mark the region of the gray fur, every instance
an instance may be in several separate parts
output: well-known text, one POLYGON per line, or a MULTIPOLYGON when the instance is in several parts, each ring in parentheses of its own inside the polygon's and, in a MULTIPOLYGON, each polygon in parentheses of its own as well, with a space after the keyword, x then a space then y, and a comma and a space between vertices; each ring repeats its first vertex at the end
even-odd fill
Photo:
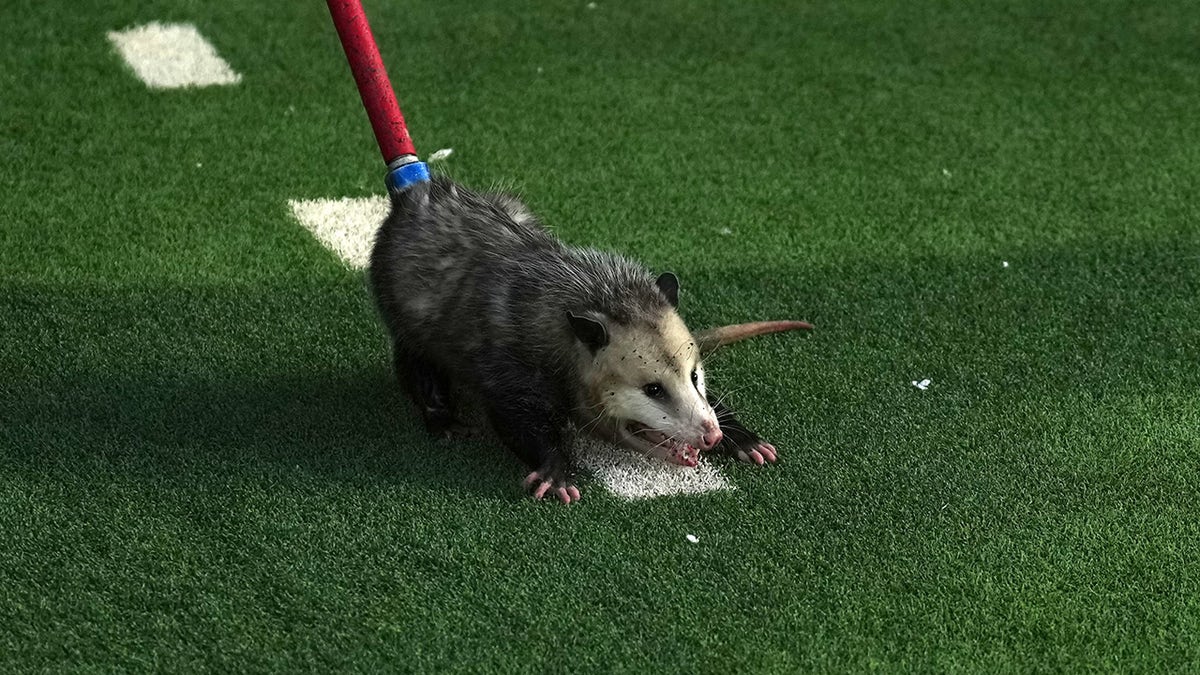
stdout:
POLYGON ((538 391, 560 398, 555 408, 572 417, 579 415, 583 386, 577 364, 579 344, 568 323, 568 312, 628 325, 653 325, 673 309, 646 268, 623 257, 591 249, 568 247, 550 234, 518 199, 507 195, 477 194, 439 177, 428 183, 418 184, 393 197, 392 212, 379 230, 371 258, 370 281, 380 313, 392 336, 399 361, 402 353, 431 361, 456 386, 475 390, 485 402, 498 391, 520 396, 521 388, 503 380, 523 371, 538 381, 538 391), (500 361, 517 368, 498 368, 500 361))

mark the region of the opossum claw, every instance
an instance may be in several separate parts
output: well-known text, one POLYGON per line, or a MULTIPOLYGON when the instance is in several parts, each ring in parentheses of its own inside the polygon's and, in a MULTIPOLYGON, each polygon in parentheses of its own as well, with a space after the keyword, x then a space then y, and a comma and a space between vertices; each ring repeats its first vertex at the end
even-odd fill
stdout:
POLYGON ((736 455, 739 460, 748 463, 753 463, 761 466, 767 463, 775 463, 778 459, 778 453, 774 446, 768 443, 761 442, 748 450, 738 450, 736 455))
POLYGON ((733 412, 717 398, 713 398, 714 393, 709 391, 710 401, 718 416, 723 434, 722 440, 710 452, 735 458, 741 462, 759 465, 778 462, 779 452, 775 446, 762 440, 756 433, 747 428, 735 417, 733 412))
POLYGON ((776 463, 779 458, 778 452, 774 446, 768 443, 760 442, 752 447, 743 449, 739 448, 734 455, 741 462, 755 464, 761 466, 768 463, 776 463))
POLYGON ((556 497, 565 505, 581 499, 581 494, 577 487, 562 478, 555 480, 552 476, 553 472, 538 470, 528 474, 523 482, 524 487, 529 490, 532 498, 539 501, 548 495, 556 497))
POLYGON ((807 322, 802 321, 785 320, 781 321, 764 321, 730 325, 712 328, 698 333, 695 336, 702 354, 707 354, 722 346, 730 344, 761 335, 794 330, 814 330, 813 326, 807 322))

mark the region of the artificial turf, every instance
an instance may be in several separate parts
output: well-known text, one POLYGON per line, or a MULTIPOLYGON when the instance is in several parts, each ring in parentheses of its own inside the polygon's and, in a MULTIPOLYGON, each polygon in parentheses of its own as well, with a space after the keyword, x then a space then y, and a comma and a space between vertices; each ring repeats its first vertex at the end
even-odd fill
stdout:
POLYGON ((766 317, 807 318, 819 327, 812 337, 778 336, 724 351, 710 363, 710 378, 785 455, 778 467, 723 466, 736 491, 626 503, 585 480, 583 503, 565 508, 522 498, 519 463, 487 444, 429 442, 397 394, 364 283, 290 218, 286 199, 378 194, 382 169, 324 3, 118 1, 85 8, 57 0, 8 6, 0 32, 0 670, 497 671, 1190 671, 1200 667, 1200 234, 1200 13, 1193 2, 682 2, 366 2, 419 149, 456 148, 448 170, 467 185, 512 184, 568 242, 617 249, 683 278, 683 313, 693 326, 766 317), (185 91, 146 90, 105 41, 105 32, 155 20, 193 22, 242 75, 241 85, 185 91))

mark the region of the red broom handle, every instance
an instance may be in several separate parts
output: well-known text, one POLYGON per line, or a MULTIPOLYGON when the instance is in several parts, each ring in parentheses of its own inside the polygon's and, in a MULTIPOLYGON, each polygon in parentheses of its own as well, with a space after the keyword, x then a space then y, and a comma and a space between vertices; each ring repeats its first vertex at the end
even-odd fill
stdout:
POLYGON ((394 161, 407 155, 415 158, 416 152, 363 9, 360 0, 327 0, 328 6, 384 160, 390 167, 394 161))

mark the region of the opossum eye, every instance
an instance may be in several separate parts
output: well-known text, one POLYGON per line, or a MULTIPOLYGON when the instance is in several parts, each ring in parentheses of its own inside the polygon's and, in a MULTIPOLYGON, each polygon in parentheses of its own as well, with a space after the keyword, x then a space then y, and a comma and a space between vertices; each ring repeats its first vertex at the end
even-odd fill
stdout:
POLYGON ((691 381, 694 386, 698 386, 698 372, 694 369, 691 373, 691 381))
POLYGON ((665 397, 666 393, 665 389, 661 383, 655 382, 646 385, 642 388, 645 395, 653 399, 661 399, 665 397))

